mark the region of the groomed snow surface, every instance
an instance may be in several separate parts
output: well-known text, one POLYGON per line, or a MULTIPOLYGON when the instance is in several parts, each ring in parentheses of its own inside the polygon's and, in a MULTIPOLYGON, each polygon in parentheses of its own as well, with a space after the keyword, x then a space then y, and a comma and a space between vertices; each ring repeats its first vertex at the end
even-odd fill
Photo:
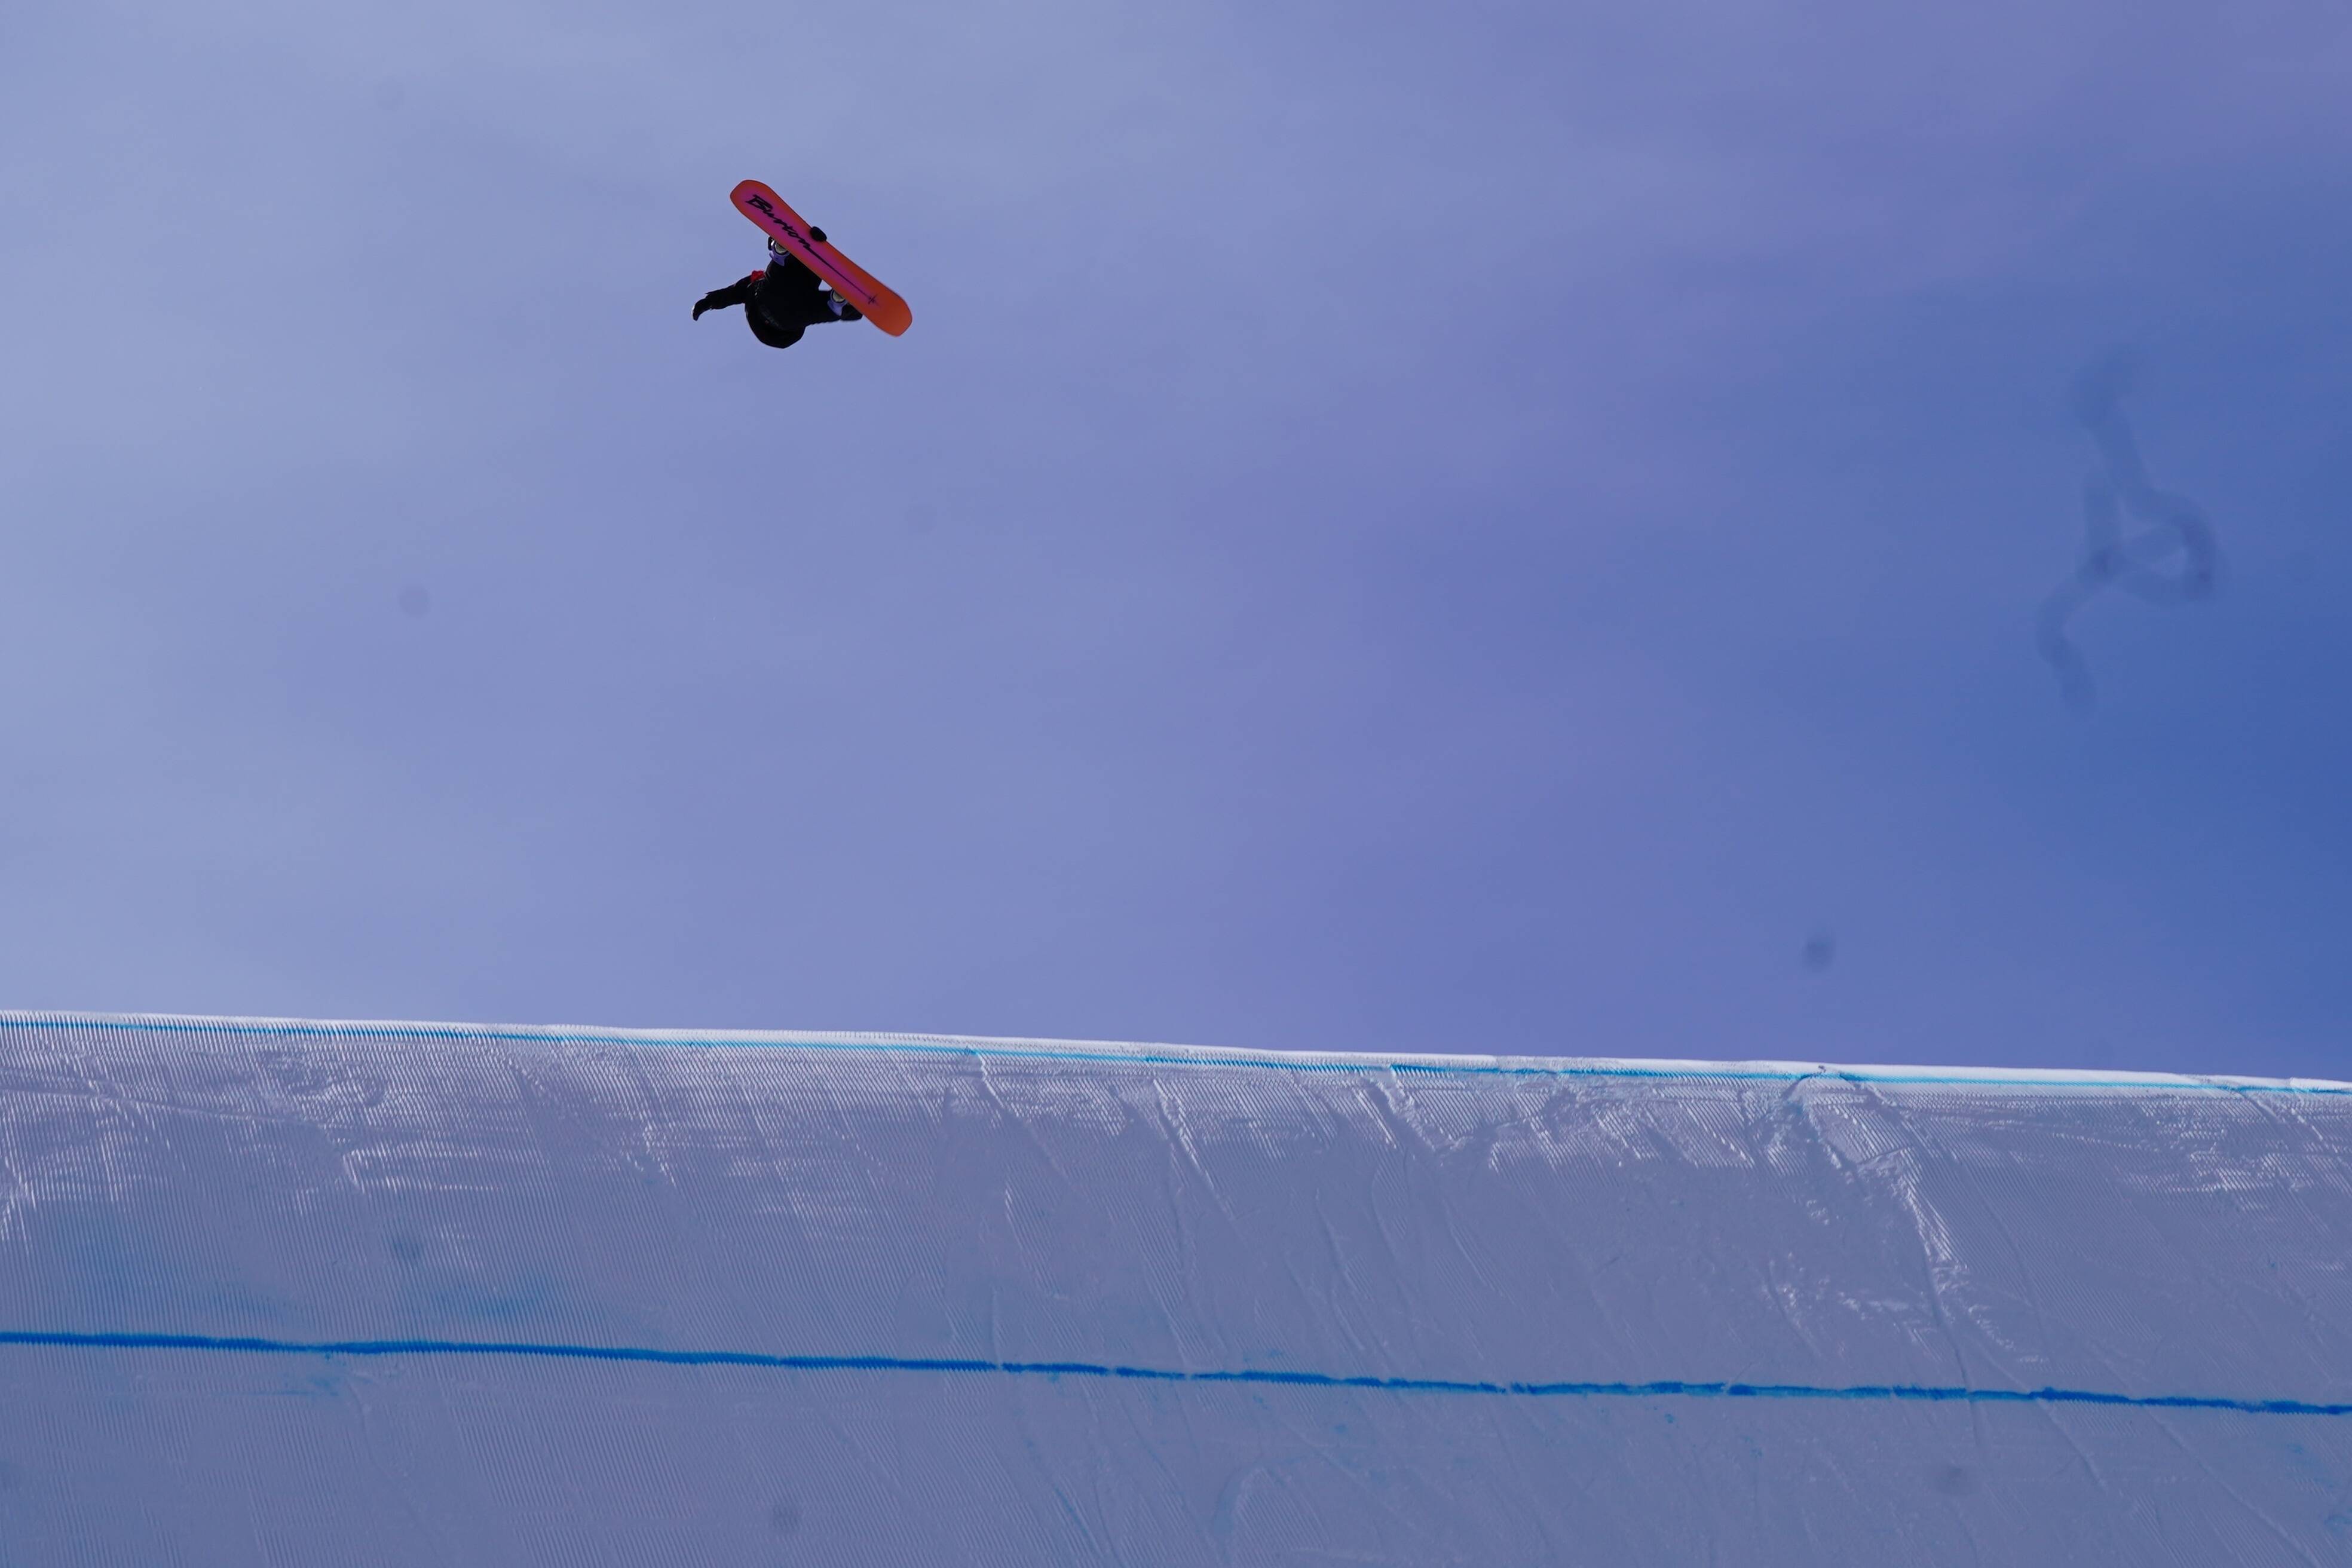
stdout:
POLYGON ((0 1016, 0 1564, 2316 1564, 2352 1562, 2352 1087, 2336 1084, 1728 1064, 1306 1056, 966 1040, 0 1016))

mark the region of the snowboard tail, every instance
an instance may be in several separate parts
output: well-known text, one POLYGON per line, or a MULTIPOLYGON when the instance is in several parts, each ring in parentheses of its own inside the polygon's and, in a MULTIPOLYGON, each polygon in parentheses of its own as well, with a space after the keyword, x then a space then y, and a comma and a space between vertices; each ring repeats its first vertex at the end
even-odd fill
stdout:
POLYGON ((911 311, 904 300, 828 243, 814 237, 810 226, 769 186, 756 180, 745 180, 734 188, 731 199, 740 213, 790 250, 876 326, 893 336, 903 334, 911 323, 911 311))

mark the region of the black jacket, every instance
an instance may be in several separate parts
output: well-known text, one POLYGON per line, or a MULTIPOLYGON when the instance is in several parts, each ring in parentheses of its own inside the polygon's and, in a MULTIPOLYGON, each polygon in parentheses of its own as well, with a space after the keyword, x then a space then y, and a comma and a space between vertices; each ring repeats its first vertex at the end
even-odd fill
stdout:
POLYGON ((795 258, 782 258, 764 271, 754 271, 735 283, 705 295, 693 308, 696 320, 707 310, 743 305, 749 328, 761 342, 780 349, 798 342, 807 326, 845 319, 858 319, 851 306, 843 316, 835 314, 831 295, 816 274, 795 258))

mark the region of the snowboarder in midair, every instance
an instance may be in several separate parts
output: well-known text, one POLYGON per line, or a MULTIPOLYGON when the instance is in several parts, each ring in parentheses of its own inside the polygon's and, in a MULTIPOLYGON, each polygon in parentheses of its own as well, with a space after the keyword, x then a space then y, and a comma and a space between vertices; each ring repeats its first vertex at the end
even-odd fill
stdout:
MULTIPOLYGON (((753 335, 771 347, 786 348, 800 341, 807 326, 838 321, 863 320, 860 310, 830 290, 814 270, 771 238, 768 242, 771 264, 728 286, 708 293, 694 305, 692 315, 697 321, 706 310, 741 305, 753 335)), ((822 230, 811 230, 811 237, 822 244, 825 237, 822 230)))

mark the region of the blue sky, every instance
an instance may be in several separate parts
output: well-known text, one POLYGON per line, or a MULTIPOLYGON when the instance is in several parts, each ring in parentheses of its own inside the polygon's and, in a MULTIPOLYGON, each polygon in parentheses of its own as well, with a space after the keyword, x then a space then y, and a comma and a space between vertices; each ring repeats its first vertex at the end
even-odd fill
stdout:
POLYGON ((1846 0, 1792 5, 872 4, 848 10, 688 4, 93 4, 0 18, 0 1002, 12 1006, 1157 1038, 1252 1046, 2125 1067, 2352 1077, 2352 743, 2346 732, 2352 481, 2352 22, 2339 4, 1989 5, 1936 16, 1846 0), (2139 369, 2121 405, 2155 480, 2210 517, 2224 566, 2212 603, 2166 608, 2104 594, 2073 622, 2098 701, 2074 713, 2033 643, 2037 609, 2075 564, 2098 448, 2069 410, 2076 378, 2121 350, 2139 369), (689 304, 758 263, 759 237, 725 199, 743 176, 763 177, 914 305, 908 337, 824 328, 783 354, 689 304))

